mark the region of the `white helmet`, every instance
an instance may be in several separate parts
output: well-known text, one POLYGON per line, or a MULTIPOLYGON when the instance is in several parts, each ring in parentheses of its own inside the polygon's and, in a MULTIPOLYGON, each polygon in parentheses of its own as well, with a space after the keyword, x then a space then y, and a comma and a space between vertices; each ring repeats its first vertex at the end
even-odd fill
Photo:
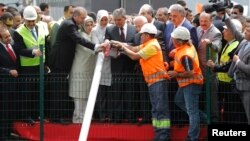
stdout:
MULTIPOLYGON (((235 27, 237 31, 243 32, 242 31, 242 27, 243 29, 241 22, 240 21, 236 19, 232 19, 231 21, 235 27)), ((222 27, 226 29, 227 29, 227 28, 226 24, 225 26, 222 27)))
POLYGON ((25 7, 25 8, 23 12, 23 16, 25 20, 36 20, 37 18, 37 13, 34 7, 32 6, 29 6, 25 7))
POLYGON ((171 37, 175 39, 188 40, 191 38, 190 35, 190 33, 188 29, 182 26, 179 26, 181 27, 177 27, 171 34, 171 37))
POLYGON ((147 23, 143 25, 139 33, 146 33, 153 34, 157 34, 157 30, 155 26, 153 24, 147 23))

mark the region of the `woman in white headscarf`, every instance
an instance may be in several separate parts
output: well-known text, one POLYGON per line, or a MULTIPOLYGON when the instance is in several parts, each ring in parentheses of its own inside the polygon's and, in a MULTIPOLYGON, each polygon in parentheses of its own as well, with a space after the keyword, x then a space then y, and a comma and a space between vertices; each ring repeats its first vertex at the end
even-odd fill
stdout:
MULTIPOLYGON (((77 43, 76 48, 75 55, 69 78, 69 96, 73 98, 74 102, 74 110, 72 122, 75 123, 82 123, 88 99, 90 89, 92 81, 94 70, 95 69, 96 57, 95 52, 78 44, 77 43)), ((90 41, 91 41, 92 31, 92 30, 94 26, 94 22, 92 18, 90 17, 86 17, 83 24, 80 27, 82 36, 90 41)))
MULTIPOLYGON (((98 118, 103 121, 106 118, 111 118, 111 114, 109 114, 107 109, 108 109, 107 105, 108 101, 107 101, 110 94, 108 92, 111 85, 111 61, 109 56, 105 56, 103 65, 101 79, 98 94, 95 109, 96 113, 95 114, 96 118, 98 118)), ((106 27, 108 26, 109 19, 109 15, 107 11, 105 10, 99 10, 97 14, 97 22, 96 26, 93 30, 92 35, 92 42, 98 44, 103 43, 105 38, 106 27)))

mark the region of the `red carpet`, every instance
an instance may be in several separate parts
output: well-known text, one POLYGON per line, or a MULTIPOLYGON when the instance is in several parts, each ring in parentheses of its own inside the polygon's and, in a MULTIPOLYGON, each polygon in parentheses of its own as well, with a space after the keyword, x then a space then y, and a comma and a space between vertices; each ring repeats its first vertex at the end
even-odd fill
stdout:
MULTIPOLYGON (((152 140, 154 135, 152 126, 150 124, 144 125, 120 124, 115 124, 95 123, 91 123, 91 127, 89 132, 88 141, 148 141, 152 140)), ((46 123, 44 125, 44 141, 78 141, 79 133, 80 133, 81 125, 79 124, 72 124, 66 125, 46 123)), ((21 122, 15 122, 14 127, 16 133, 25 139, 37 141, 39 140, 39 132, 40 128, 39 123, 31 126, 21 122)), ((180 127, 172 126, 171 129, 171 141, 179 141, 184 140, 187 134, 188 127, 184 126, 180 127)), ((206 129, 202 127, 200 138, 201 140, 206 139, 206 129)))

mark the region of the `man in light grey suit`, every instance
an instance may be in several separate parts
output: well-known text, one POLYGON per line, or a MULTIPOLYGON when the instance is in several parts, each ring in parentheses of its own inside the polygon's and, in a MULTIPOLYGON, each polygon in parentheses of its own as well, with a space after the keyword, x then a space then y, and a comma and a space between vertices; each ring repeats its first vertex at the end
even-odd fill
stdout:
POLYGON ((200 66, 202 70, 203 75, 205 76, 207 58, 212 60, 215 62, 219 61, 218 60, 218 52, 221 50, 222 44, 221 42, 222 36, 221 32, 214 26, 212 22, 212 18, 211 14, 203 12, 200 15, 200 25, 201 26, 197 27, 198 40, 199 39, 198 53, 200 64, 200 66), (207 57, 206 53, 207 55, 207 47, 209 47, 209 53, 207 57))
POLYGON ((213 25, 212 16, 208 13, 202 12, 200 15, 200 25, 197 29, 197 32, 199 41, 199 45, 197 51, 199 59, 200 65, 204 78, 210 77, 211 85, 211 118, 212 122, 217 122, 219 118, 218 100, 216 76, 216 74, 211 71, 207 70, 210 74, 206 77, 206 63, 208 59, 212 60, 215 62, 219 61, 218 60, 218 52, 221 50, 222 44, 221 42, 222 36, 221 32, 213 25))
POLYGON ((242 103, 245 110, 246 116, 248 121, 248 125, 250 125, 250 82, 250 25, 247 25, 245 28, 245 40, 242 41, 238 47, 239 48, 235 51, 239 53, 238 54, 233 56, 233 61, 228 71, 229 75, 233 76, 236 82, 236 87, 239 92, 242 103))

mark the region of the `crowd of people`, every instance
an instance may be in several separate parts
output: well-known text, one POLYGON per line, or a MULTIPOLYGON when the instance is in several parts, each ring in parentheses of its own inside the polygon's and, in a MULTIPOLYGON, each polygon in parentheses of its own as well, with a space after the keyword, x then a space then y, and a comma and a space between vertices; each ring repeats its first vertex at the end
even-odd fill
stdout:
POLYGON ((32 126, 39 117, 40 113, 39 77, 42 65, 44 71, 45 81, 44 85, 45 91, 45 118, 52 122, 66 124, 69 117, 71 123, 82 123, 84 117, 98 52, 105 52, 101 78, 93 118, 100 122, 107 122, 118 123, 122 122, 137 123, 151 122, 155 132, 155 141, 170 140, 170 129, 173 118, 171 101, 188 116, 189 128, 186 140, 197 141, 199 137, 200 123, 206 123, 210 117, 212 123, 250 123, 250 20, 243 14, 244 8, 239 4, 232 7, 218 4, 214 11, 204 5, 203 10, 193 16, 192 11, 186 5, 185 1, 180 0, 168 7, 161 7, 156 10, 149 4, 142 5, 137 14, 127 15, 125 8, 117 8, 112 12, 102 9, 96 13, 88 11, 83 7, 68 5, 64 7, 63 17, 56 21, 49 15, 50 6, 46 3, 42 3, 38 6, 26 6, 21 12, 0 2, 0 96, 0 139, 7 139, 10 134, 13 120, 23 120, 32 126), (210 92, 209 99, 211 103, 210 111, 211 117, 199 108, 201 99, 208 90, 210 92))

